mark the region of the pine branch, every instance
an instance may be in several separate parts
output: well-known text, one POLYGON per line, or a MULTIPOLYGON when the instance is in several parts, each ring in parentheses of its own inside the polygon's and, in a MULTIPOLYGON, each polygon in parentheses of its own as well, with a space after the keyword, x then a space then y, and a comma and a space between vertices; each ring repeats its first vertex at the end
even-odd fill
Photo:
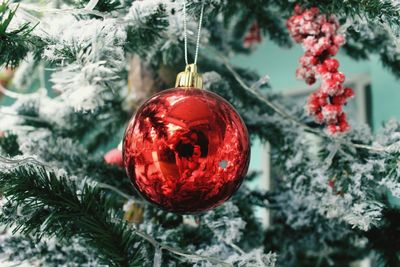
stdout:
POLYGON ((10 10, 8 0, 0 4, 0 66, 3 65, 10 67, 16 67, 19 63, 27 54, 32 46, 35 42, 35 38, 31 34, 35 26, 31 27, 30 23, 21 24, 18 29, 13 30, 9 30, 10 23, 14 16, 18 7, 18 5, 14 10, 10 10))
MULTIPOLYGON (((14 226, 14 233, 19 233, 25 236, 31 235, 39 240, 45 237, 55 237, 63 242, 72 242, 72 238, 81 238, 90 246, 86 248, 92 254, 91 248, 95 250, 100 263, 112 266, 139 266, 147 256, 146 248, 137 237, 148 241, 156 250, 165 250, 176 255, 184 257, 189 261, 208 261, 225 266, 234 266, 217 258, 194 254, 160 243, 145 233, 133 229, 126 223, 121 221, 121 218, 113 208, 112 199, 107 199, 103 193, 97 189, 86 184, 79 190, 76 184, 70 181, 64 176, 59 177, 52 171, 48 171, 41 167, 35 167, 30 164, 13 169, 6 173, 0 173, 0 187, 7 201, 3 208, 0 223, 7 226, 14 226)), ((25 257, 34 258, 38 255, 34 253, 25 257)))
POLYGON ((249 0, 251 1, 228 1, 225 6, 219 10, 225 14, 226 23, 236 18, 234 17, 240 17, 234 28, 234 38, 242 44, 245 35, 252 24, 257 22, 262 32, 279 45, 286 47, 291 45, 291 41, 286 29, 283 16, 277 13, 277 10, 272 7, 273 3, 267 3, 271 1, 249 0))
MULTIPOLYGON (((39 131, 46 129, 53 133, 39 140, 34 139, 29 141, 29 145, 25 147, 25 151, 32 149, 32 153, 43 162, 46 162, 54 167, 61 168, 82 179, 89 175, 90 179, 116 187, 123 192, 134 196, 135 192, 123 168, 107 165, 102 157, 104 149, 104 145, 111 141, 115 142, 117 136, 122 136, 121 130, 127 119, 127 114, 121 110, 121 103, 117 101, 108 103, 102 107, 95 110, 91 113, 81 112, 72 112, 67 114, 61 124, 56 121, 49 122, 39 114, 38 105, 37 101, 29 101, 18 108, 18 115, 21 119, 21 125, 27 125, 35 127, 39 131), (101 155, 92 155, 95 150, 101 150, 101 155), (84 140, 78 142, 74 140, 84 140)), ((6 133, 4 137, 0 137, 0 147, 3 151, 4 155, 13 156, 20 155, 19 147, 16 134, 6 133)))
POLYGON ((10 132, 7 132, 3 135, 5 136, 0 136, 0 151, 3 151, 5 154, 6 155, 13 157, 22 154, 19 148, 19 145, 17 141, 17 135, 14 134, 10 132))
POLYGON ((128 20, 129 24, 127 28, 127 41, 125 46, 125 50, 129 53, 137 54, 142 58, 148 57, 149 50, 151 50, 150 47, 154 46, 161 38, 162 34, 167 28, 169 24, 167 17, 168 17, 167 10, 163 4, 159 4, 153 12, 144 17, 140 14, 138 10, 132 10, 128 20))
POLYGON ((54 134, 54 140, 58 137, 64 138, 68 137, 77 140, 81 140, 81 144, 90 152, 94 152, 100 149, 102 144, 108 143, 110 139, 114 140, 115 135, 119 132, 129 118, 127 113, 122 108, 122 99, 117 99, 109 100, 101 106, 95 109, 91 112, 79 111, 74 111, 67 107, 66 108, 68 112, 66 112, 61 123, 57 120, 51 121, 41 116, 40 111, 40 102, 36 99, 29 99, 18 106, 16 115, 22 119, 20 125, 33 127, 37 129, 47 129, 54 134))
POLYGON ((53 171, 47 171, 43 168, 30 166, 24 166, 11 170, 6 173, 0 173, 0 186, 5 197, 9 200, 0 222, 9 226, 15 225, 15 230, 24 235, 30 234, 41 239, 43 235, 50 237, 55 236, 60 239, 66 239, 76 236, 83 238, 92 248, 96 249, 101 262, 113 266, 128 266, 136 260, 131 256, 136 254, 139 246, 134 231, 118 218, 111 202, 99 190, 85 184, 78 195, 77 185, 69 181, 66 176, 58 177, 53 171), (22 209, 22 215, 18 215, 17 209, 22 209))
POLYGON ((268 2, 272 2, 278 6, 288 14, 292 13, 295 4, 299 4, 304 7, 318 7, 323 13, 330 14, 334 14, 340 17, 362 17, 368 19, 369 21, 384 20, 393 26, 399 25, 398 18, 400 11, 400 5, 395 3, 394 1, 368 0, 350 0, 346 1, 314 0, 300 0, 295 2, 288 0, 273 0, 268 2))

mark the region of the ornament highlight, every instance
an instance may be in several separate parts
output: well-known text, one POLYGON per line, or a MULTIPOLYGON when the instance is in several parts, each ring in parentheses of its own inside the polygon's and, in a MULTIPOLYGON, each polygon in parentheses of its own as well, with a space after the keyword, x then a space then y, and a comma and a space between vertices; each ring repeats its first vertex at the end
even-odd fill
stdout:
POLYGON ((309 114, 314 116, 316 122, 320 124, 326 124, 328 130, 331 134, 348 131, 350 127, 343 109, 348 99, 354 96, 353 89, 342 86, 345 80, 345 75, 338 71, 339 66, 339 62, 331 57, 336 55, 340 46, 344 45, 345 41, 345 35, 338 33, 339 23, 333 15, 329 17, 320 13, 319 9, 315 7, 303 10, 298 4, 295 8, 295 14, 287 20, 287 27, 293 39, 298 43, 302 43, 306 53, 300 59, 300 67, 296 70, 296 75, 299 79, 303 79, 308 85, 314 84, 319 76, 322 81, 320 87, 310 95, 307 106, 307 110, 309 114))
POLYGON ((250 146, 247 130, 240 116, 228 102, 214 93, 202 89, 194 88, 202 86, 201 76, 197 73, 196 66, 192 64, 187 66, 186 71, 178 74, 177 87, 156 94, 141 106, 128 125, 124 138, 123 155, 127 173, 135 187, 146 200, 166 210, 183 214, 202 212, 214 208, 230 198, 239 187, 247 171, 250 157, 250 146))

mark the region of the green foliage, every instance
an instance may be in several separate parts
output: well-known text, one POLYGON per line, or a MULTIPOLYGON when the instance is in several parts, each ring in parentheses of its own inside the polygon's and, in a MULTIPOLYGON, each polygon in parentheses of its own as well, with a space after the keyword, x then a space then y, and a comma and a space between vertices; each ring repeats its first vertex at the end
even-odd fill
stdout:
POLYGON ((88 243, 88 248, 97 250, 99 261, 110 266, 130 266, 135 259, 131 257, 136 255, 139 246, 133 244, 138 242, 134 232, 127 224, 123 222, 114 208, 112 200, 105 197, 103 193, 97 189, 86 184, 79 190, 76 184, 64 176, 59 177, 53 172, 40 167, 24 166, 9 171, 0 173, 0 187, 5 197, 9 199, 0 222, 9 226, 14 225, 14 232, 18 231, 24 235, 32 235, 36 238, 57 236, 58 239, 69 239, 73 237, 81 237, 88 243))
POLYGON ((400 218, 400 209, 392 207, 384 210, 383 215, 383 221, 379 227, 375 227, 369 231, 365 234, 369 241, 370 247, 372 249, 378 253, 380 263, 384 266, 390 267, 395 266, 400 266, 400 243, 399 239, 400 235, 400 228, 399 224, 400 218))
MULTIPOLYGON (((350 266, 351 263, 366 256, 368 252, 361 247, 357 247, 357 234, 350 230, 349 226, 332 221, 315 214, 314 224, 306 225, 299 227, 293 227, 285 220, 289 219, 284 217, 279 212, 274 214, 273 225, 266 231, 265 249, 275 251, 282 256, 277 266, 293 267, 296 266, 329 266, 333 263, 338 266, 350 266)), ((285 208, 283 204, 281 208, 285 208)))
POLYGON ((163 33, 169 24, 167 18, 168 14, 166 14, 167 11, 164 5, 160 4, 155 12, 144 17, 139 14, 134 14, 135 17, 133 23, 129 24, 127 28, 127 41, 125 46, 125 50, 129 53, 133 53, 137 54, 143 58, 147 58, 150 48, 156 44, 161 38, 163 33))
POLYGON ((30 50, 34 42, 34 37, 31 36, 31 33, 34 28, 28 23, 22 24, 17 29, 9 31, 8 29, 18 7, 17 6, 14 10, 10 10, 8 1, 4 1, 4 2, 0 4, 0 66, 5 65, 11 67, 16 67, 19 63, 26 55, 30 50))
POLYGON ((226 24, 239 18, 234 28, 233 40, 238 40, 241 46, 245 36, 253 23, 257 23, 259 26, 262 33, 281 46, 289 46, 291 42, 284 23, 284 18, 280 16, 276 9, 271 8, 275 4, 271 1, 264 1, 265 2, 270 2, 272 3, 262 3, 263 1, 257 0, 252 0, 248 1, 229 1, 224 9, 226 24))
POLYGON ((323 12, 327 14, 335 14, 341 17, 364 17, 371 21, 375 21, 380 19, 385 20, 394 25, 398 25, 398 20, 395 18, 399 15, 400 9, 399 11, 400 6, 396 4, 392 1, 370 0, 355 0, 341 1, 319 0, 302 0, 294 2, 289 0, 277 1, 274 0, 270 2, 273 2, 277 4, 282 8, 288 10, 293 10, 294 4, 299 4, 305 7, 317 7, 323 12))
POLYGON ((13 157, 22 154, 19 148, 19 145, 17 141, 18 136, 14 134, 9 132, 7 132, 3 135, 5 136, 0 137, 0 151, 3 151, 5 154, 6 155, 13 157))

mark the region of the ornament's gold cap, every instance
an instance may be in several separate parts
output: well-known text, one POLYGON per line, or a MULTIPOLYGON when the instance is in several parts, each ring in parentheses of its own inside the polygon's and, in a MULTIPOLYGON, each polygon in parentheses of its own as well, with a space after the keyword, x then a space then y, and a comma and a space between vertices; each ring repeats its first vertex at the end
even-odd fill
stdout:
POLYGON ((197 67, 196 64, 191 64, 186 66, 185 71, 178 74, 176 82, 176 87, 191 87, 198 88, 202 89, 203 85, 203 80, 201 76, 197 71, 197 67))

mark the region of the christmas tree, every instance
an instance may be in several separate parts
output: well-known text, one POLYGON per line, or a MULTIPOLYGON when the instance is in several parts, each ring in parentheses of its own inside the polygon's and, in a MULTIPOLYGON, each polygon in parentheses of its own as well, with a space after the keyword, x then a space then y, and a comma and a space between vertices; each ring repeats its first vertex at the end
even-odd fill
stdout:
POLYGON ((357 60, 366 60, 373 55, 378 55, 383 65, 397 77, 400 72, 400 2, 392 0, 317 1, 313 0, 228 0, 85 0, 9 1, 0 4, 0 63, 7 78, 0 77, 0 96, 11 101, 0 108, 0 259, 35 266, 350 266, 353 262, 371 256, 382 266, 400 266, 400 208, 396 199, 400 197, 400 123, 394 120, 388 122, 375 134, 365 125, 349 125, 342 107, 353 95, 352 89, 343 87, 345 76, 339 72, 338 62, 334 57, 339 50, 357 60), (251 141, 258 139, 271 144, 271 160, 278 173, 272 190, 250 189, 248 182, 257 178, 258 172, 249 172, 237 192, 225 203, 208 211, 192 215, 184 215, 166 211, 144 200, 127 176, 119 144, 130 119, 144 101, 161 90, 174 87, 176 76, 184 67, 186 42, 189 62, 196 58, 196 43, 202 9, 204 14, 199 42, 198 67, 203 76, 205 88, 223 97, 235 107, 247 127, 251 141), (249 54, 262 38, 284 47, 303 45, 305 52, 296 75, 308 84, 322 83, 310 97, 306 108, 270 88, 267 76, 261 77, 254 71, 232 64, 231 58, 240 54, 249 54), (258 214, 261 208, 271 211, 271 225, 265 229, 258 214))

